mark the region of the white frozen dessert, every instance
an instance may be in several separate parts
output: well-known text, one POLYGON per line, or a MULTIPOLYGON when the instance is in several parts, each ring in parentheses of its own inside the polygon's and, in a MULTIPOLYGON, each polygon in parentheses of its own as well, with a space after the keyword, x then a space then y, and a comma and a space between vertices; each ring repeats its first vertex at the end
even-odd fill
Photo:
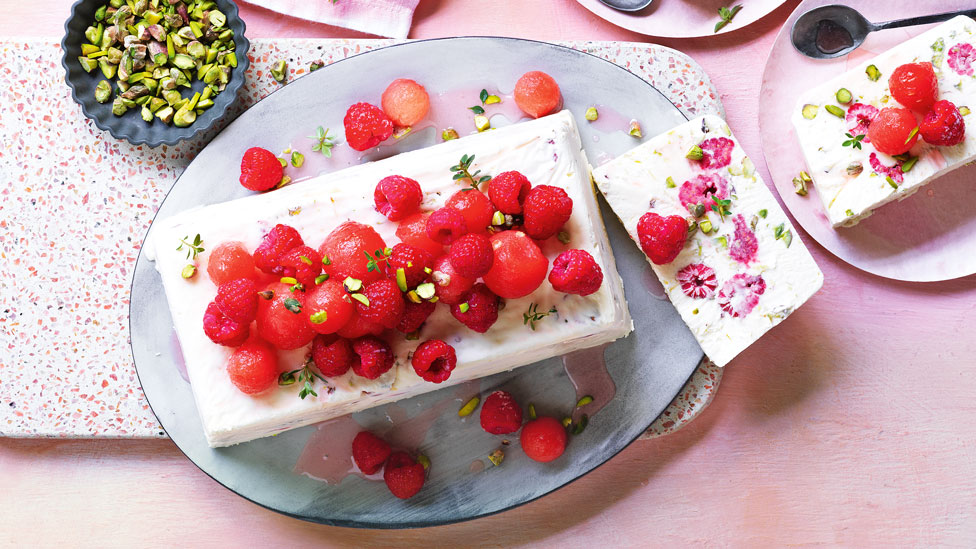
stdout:
POLYGON ((823 275, 793 229, 785 215, 722 119, 707 115, 688 122, 650 140, 594 171, 594 180, 633 239, 640 245, 638 222, 648 211, 663 216, 698 217, 686 244, 674 260, 664 265, 651 264, 675 307, 694 334, 706 355, 721 367, 799 307, 822 286, 823 275))
POLYGON ((934 179, 976 158, 976 132, 968 131, 963 142, 955 146, 937 147, 919 139, 907 154, 896 158, 877 151, 868 138, 862 139, 860 148, 853 147, 850 138, 866 134, 871 122, 882 108, 902 106, 891 96, 888 80, 893 71, 902 64, 930 61, 939 80, 939 99, 950 101, 959 107, 967 124, 972 120, 968 110, 976 105, 976 84, 972 62, 976 59, 975 22, 968 17, 959 16, 911 39, 821 85, 811 88, 799 97, 791 118, 811 176, 830 223, 835 227, 852 226, 872 214, 875 209, 889 202, 906 198, 934 179), (852 95, 847 103, 841 104, 836 96, 842 88, 852 95))
MULTIPOLYGON (((156 223, 151 247, 167 296, 197 406, 209 444, 215 447, 240 443, 496 373, 623 337, 632 330, 632 323, 602 221, 575 123, 568 111, 321 176, 268 193, 187 211, 156 223), (372 381, 351 372, 329 380, 327 387, 316 381, 318 397, 298 398, 299 384, 274 388, 255 397, 244 394, 230 382, 224 366, 233 349, 212 343, 201 328, 204 311, 216 292, 203 267, 192 281, 180 277, 187 262, 185 252, 175 250, 181 239, 200 233, 208 250, 225 241, 241 241, 253 252, 269 229, 279 222, 297 228, 309 244, 316 247, 334 227, 350 219, 373 226, 390 246, 399 241, 395 235, 396 225, 374 210, 373 191, 380 178, 396 174, 416 179, 425 193, 422 210, 439 209, 461 186, 452 180, 450 169, 464 154, 475 155, 475 168, 488 175, 517 169, 535 185, 553 185, 564 189, 573 200, 573 214, 564 229, 570 238, 565 245, 552 238, 541 247, 551 263, 562 250, 576 248, 591 252, 605 274, 601 289, 586 297, 556 292, 547 281, 527 297, 507 301, 496 323, 484 334, 474 332, 455 320, 446 306, 438 306, 421 331, 419 340, 409 341, 400 333, 385 334, 396 356, 394 368, 372 381), (444 340, 457 350, 457 366, 446 383, 427 383, 416 374, 407 358, 420 342, 433 338, 444 340), (542 312, 554 307, 558 312, 535 323, 535 330, 523 322, 523 315, 533 303, 542 312)), ((302 368, 308 347, 278 354, 282 371, 302 368)))

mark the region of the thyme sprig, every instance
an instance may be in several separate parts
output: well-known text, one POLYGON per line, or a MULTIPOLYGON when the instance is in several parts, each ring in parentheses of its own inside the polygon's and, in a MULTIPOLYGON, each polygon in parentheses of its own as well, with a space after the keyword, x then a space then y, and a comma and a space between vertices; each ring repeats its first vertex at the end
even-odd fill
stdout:
POLYGON ((310 395, 317 397, 318 395, 314 388, 315 377, 327 384, 327 380, 316 372, 311 367, 313 361, 307 360, 302 368, 280 374, 278 381, 279 386, 285 386, 295 384, 296 382, 302 384, 302 388, 297 395, 303 400, 310 395))
POLYGON ((738 12, 742 9, 741 5, 730 7, 721 7, 718 9, 718 13, 721 20, 715 24, 713 33, 716 33, 729 24, 738 12))
POLYGON ((363 252, 368 258, 367 268, 368 272, 380 272, 380 263, 387 262, 392 253, 392 249, 388 248, 383 249, 378 249, 372 254, 364 250, 363 252))
POLYGON ((324 130, 322 126, 318 126, 315 135, 307 136, 310 139, 316 140, 316 143, 312 147, 312 152, 320 152, 325 156, 331 158, 332 154, 332 148, 336 145, 335 141, 335 137, 328 135, 329 131, 328 127, 324 130))
POLYGON ((864 134, 854 135, 850 133, 845 133, 845 136, 849 138, 841 143, 845 147, 849 146, 853 149, 862 149, 862 140, 867 136, 864 134))
POLYGON ((200 234, 196 234, 192 241, 189 241, 189 235, 180 240, 180 244, 176 250, 181 251, 185 245, 187 248, 187 259, 196 259, 197 255, 205 251, 202 245, 202 239, 200 234))
POLYGON ((730 207, 731 203, 731 199, 718 199, 712 196, 713 203, 710 207, 712 211, 716 212, 720 217, 720 218, 724 223, 726 215, 731 215, 730 207))
POLYGON ((480 169, 471 174, 470 169, 476 156, 464 154, 457 165, 451 167, 450 170, 453 174, 452 180, 459 181, 467 179, 470 183, 470 189, 476 189, 480 185, 493 179, 490 175, 481 175, 480 169))
POLYGON ((527 325, 534 331, 536 328, 535 323, 550 315, 557 313, 557 309, 553 306, 548 312, 538 312, 538 304, 534 303, 531 303, 526 313, 523 313, 523 325, 527 325))

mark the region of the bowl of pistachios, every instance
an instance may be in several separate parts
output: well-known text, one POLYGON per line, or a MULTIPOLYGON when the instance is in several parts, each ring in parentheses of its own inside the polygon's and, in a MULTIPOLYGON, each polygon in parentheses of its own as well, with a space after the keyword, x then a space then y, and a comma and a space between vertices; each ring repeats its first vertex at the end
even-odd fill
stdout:
POLYGON ((153 147, 163 144, 174 144, 202 133, 214 135, 228 121, 227 110, 237 99, 249 63, 247 55, 249 44, 236 4, 229 0, 80 0, 72 6, 71 14, 65 24, 65 35, 61 43, 67 83, 85 115, 98 127, 116 138, 153 147))

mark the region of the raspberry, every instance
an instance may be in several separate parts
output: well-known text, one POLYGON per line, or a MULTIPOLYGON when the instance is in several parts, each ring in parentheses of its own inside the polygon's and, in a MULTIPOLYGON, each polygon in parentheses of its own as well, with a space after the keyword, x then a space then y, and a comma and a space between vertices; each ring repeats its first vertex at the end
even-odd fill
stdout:
POLYGON ((383 273, 378 270, 370 271, 368 265, 370 260, 365 254, 373 254, 378 250, 384 250, 386 245, 383 239, 372 227, 353 221, 347 221, 337 227, 327 235, 319 250, 323 258, 323 262, 328 263, 323 269, 332 279, 340 282, 350 276, 365 282, 375 281, 383 277, 383 273))
POLYGON ((241 185, 252 191, 263 191, 274 188, 283 179, 283 167, 277 157, 270 151, 258 147, 254 147, 247 150, 242 157, 240 181, 241 185))
POLYGON ((476 280, 464 276, 456 271, 450 261, 449 257, 445 255, 434 261, 433 272, 431 278, 435 286, 436 294, 440 301, 449 304, 459 303, 464 293, 468 291, 474 284, 476 280))
POLYGON ((405 452, 398 451, 391 454, 386 464, 384 472, 384 480, 388 488, 395 497, 402 499, 407 499, 418 493, 423 487, 425 480, 425 469, 405 452))
POLYGON ((256 274, 254 260, 243 243, 234 241, 219 244, 209 254, 207 265, 207 273, 212 282, 217 286, 230 281, 243 278, 254 278, 256 274))
POLYGON ((244 278, 224 283, 219 286, 214 302, 222 313, 235 322, 246 324, 250 324, 256 317, 258 305, 258 299, 256 285, 251 279, 244 278))
POLYGON ((304 245, 293 248, 284 254, 280 258, 281 275, 285 277, 293 277, 306 288, 310 288, 314 287, 316 278, 321 274, 323 266, 321 254, 313 248, 304 245))
POLYGON ((391 221, 398 221, 413 213, 419 208, 423 198, 423 192, 418 182, 405 176, 393 175, 384 178, 378 182, 374 191, 374 201, 376 210, 385 216, 391 221))
POLYGON ((922 62, 904 64, 896 68, 889 78, 889 85, 892 96, 902 105, 910 109, 923 112, 929 109, 938 98, 938 80, 931 62, 922 62))
POLYGON ((353 339, 368 335, 380 335, 385 329, 382 325, 363 319, 360 315, 357 309, 353 306, 353 312, 348 322, 341 328, 334 333, 339 336, 348 339, 353 339))
POLYGON ((392 249, 392 254, 388 257, 389 276, 395 279, 398 270, 403 269, 407 287, 412 289, 421 283, 429 276, 425 269, 433 268, 433 256, 423 249, 401 243, 395 245, 392 249))
POLYGON ((553 262, 553 267, 548 277, 550 283, 554 289, 560 292, 585 296, 596 292, 602 284, 603 278, 602 270, 589 252, 577 249, 573 249, 562 252, 553 262))
POLYGON ((494 234, 490 239, 495 252, 495 258, 492 268, 483 278, 485 283, 491 291, 503 298, 514 299, 528 295, 537 289, 545 279, 548 268, 548 260, 535 242, 523 232, 510 230, 494 234))
POLYGON ((495 391, 488 396, 482 405, 480 416, 480 424, 487 433, 499 435, 516 432, 522 425, 522 410, 512 395, 504 391, 495 391))
POLYGON ((527 456, 535 461, 544 463, 553 461, 564 453, 568 439, 566 430, 560 421, 552 417, 543 416, 528 422, 522 429, 520 436, 520 445, 527 456))
POLYGON ((406 79, 397 79, 392 82, 382 94, 381 103, 382 109, 398 127, 407 127, 415 125, 427 115, 430 106, 429 95, 423 86, 412 80, 406 79))
POLYGON ((516 83, 514 94, 515 101, 521 110, 533 118, 537 118, 552 113, 560 104, 560 92, 558 84, 550 75, 540 71, 531 71, 522 75, 516 83))
POLYGON ((476 279, 486 274, 490 269, 494 261, 494 251, 488 237, 482 234, 470 233, 463 236, 451 245, 449 255, 451 264, 457 272, 466 277, 476 279))
POLYGON ((965 138, 965 120, 955 105, 951 101, 942 100, 936 102, 925 116, 919 127, 919 132, 923 140, 930 144, 940 146, 953 146, 963 142, 965 138))
POLYGON ((734 142, 730 139, 723 137, 705 139, 699 146, 702 150, 703 156, 699 163, 700 167, 707 169, 719 169, 724 168, 731 163, 731 155, 734 148, 734 142))
POLYGON ((401 293, 396 283, 388 279, 382 279, 366 285, 362 293, 368 300, 368 306, 356 300, 356 306, 360 316, 366 321, 378 324, 390 329, 396 328, 404 309, 404 301, 401 293))
POLYGON ((473 331, 484 334, 498 319, 499 299, 484 283, 478 283, 462 296, 462 302, 451 306, 452 315, 460 322, 473 331))
POLYGON ((364 336, 353 340, 352 348, 357 357, 353 359, 352 369, 356 374, 367 379, 376 379, 391 369, 394 362, 394 355, 389 345, 384 341, 372 336, 364 336))
POLYGON ((688 265, 677 272, 676 278, 680 285, 682 290, 685 295, 697 299, 702 299, 711 297, 717 288, 717 280, 715 272, 713 269, 701 263, 694 263, 688 265))
POLYGON ((230 355, 226 364, 226 369, 231 382, 242 392, 248 394, 258 394, 275 386, 279 373, 276 351, 259 339, 253 338, 244 343, 230 355))
POLYGON ((845 116, 849 133, 854 136, 865 135, 864 142, 870 143, 870 139, 867 136, 870 125, 878 115, 879 111, 875 106, 859 103, 854 103, 849 107, 845 116))
POLYGON ((350 106, 346 113, 343 121, 345 132, 346 140, 350 147, 358 151, 364 151, 376 146, 391 136, 394 129, 394 124, 380 108, 367 103, 361 102, 350 106))
POLYGON ((313 338, 315 333, 308 324, 307 317, 304 313, 305 307, 305 293, 300 291, 290 292, 291 285, 275 282, 268 285, 265 290, 273 293, 272 299, 259 299, 258 313, 256 318, 258 333, 265 340, 279 349, 286 350, 296 349, 307 345, 313 338))
POLYGON ((353 364, 355 356, 349 341, 332 334, 327 335, 319 334, 314 339, 312 343, 312 358, 316 366, 324 377, 337 377, 345 374, 353 364))
POLYGON ((976 60, 976 49, 970 43, 962 42, 951 47, 948 52, 948 58, 947 62, 950 68, 959 75, 966 76, 974 76, 974 70, 972 66, 974 60, 976 60))
POLYGON ((467 227, 465 218, 460 212, 452 208, 445 207, 433 212, 427 220, 426 229, 428 237, 432 240, 444 245, 449 245, 467 232, 467 227))
POLYGON ((440 383, 448 379, 456 366, 457 360, 455 349, 441 340, 433 339, 424 342, 417 347, 413 355, 411 362, 416 374, 426 381, 434 383, 440 383))
POLYGON ((746 316, 754 309, 766 288, 766 283, 760 275, 751 275, 740 273, 735 275, 723 285, 718 295, 717 301, 722 310, 734 317, 746 316))
POLYGON ((335 333, 346 325, 352 317, 355 308, 349 295, 342 286, 340 282, 329 279, 305 292, 305 306, 302 312, 305 316, 311 329, 320 334, 328 334, 335 333))
POLYGON ((638 223, 637 230, 641 248, 654 264, 661 265, 669 263, 679 255, 686 243, 688 235, 688 222, 682 217, 675 215, 664 217, 652 212, 648 212, 641 217, 638 223))
POLYGON ((355 436, 352 443, 352 457, 355 463, 362 473, 368 475, 372 475, 379 471, 390 456, 392 452, 391 446, 387 442, 368 431, 362 431, 355 436))
POLYGON ((872 152, 869 156, 869 162, 874 172, 883 176, 892 178, 892 180, 899 184, 903 182, 903 173, 901 169, 902 161, 897 161, 893 166, 887 166, 883 164, 876 153, 872 152))
POLYGON ((570 217, 572 213, 573 201, 562 188, 546 185, 540 185, 531 189, 525 200, 523 209, 524 215, 524 232, 536 240, 543 240, 557 234, 570 217))
POLYGON ((684 182, 679 189, 679 200, 685 208, 694 207, 700 204, 707 210, 713 204, 715 200, 727 199, 729 196, 729 185, 726 179, 717 173, 705 175, 699 175, 692 179, 684 182))
POLYGON ((498 210, 505 214, 513 215, 522 213, 524 203, 531 189, 531 183, 525 176, 516 171, 507 171, 497 175, 489 182, 488 195, 491 201, 498 210))
POLYGON ((203 319, 203 325, 204 331, 210 340, 217 344, 230 347, 235 347, 241 345, 248 338, 249 332, 249 324, 237 322, 231 319, 222 313, 216 303, 212 302, 207 306, 203 319))
POLYGON ((278 224, 265 235, 261 243, 254 252, 253 256, 256 267, 267 274, 281 275, 283 269, 280 264, 282 256, 293 248, 304 245, 302 238, 296 229, 286 225, 278 224))
POLYGON ((758 240, 755 234, 746 221, 742 214, 738 214, 733 217, 733 222, 735 227, 733 240, 729 247, 729 255, 735 260, 745 265, 755 260, 758 249, 758 240))
POLYGON ((474 189, 465 189, 457 192, 448 199, 446 206, 458 210, 464 216, 468 230, 474 233, 484 233, 491 224, 495 208, 490 199, 481 191, 474 189))
POLYGON ((896 107, 888 107, 881 110, 876 118, 869 127, 867 136, 877 151, 893 156, 908 152, 918 139, 916 130, 918 126, 914 116, 908 109, 896 107))
POLYGON ((428 301, 423 301, 420 303, 415 303, 410 301, 406 301, 403 313, 396 328, 400 332, 408 334, 419 330, 430 315, 436 309, 436 304, 428 301))
POLYGON ((441 244, 430 239, 427 234, 426 230, 427 220, 430 214, 425 214, 419 213, 408 217, 400 222, 396 230, 396 236, 404 243, 424 250, 431 254, 432 257, 439 257, 443 252, 444 246, 441 244))

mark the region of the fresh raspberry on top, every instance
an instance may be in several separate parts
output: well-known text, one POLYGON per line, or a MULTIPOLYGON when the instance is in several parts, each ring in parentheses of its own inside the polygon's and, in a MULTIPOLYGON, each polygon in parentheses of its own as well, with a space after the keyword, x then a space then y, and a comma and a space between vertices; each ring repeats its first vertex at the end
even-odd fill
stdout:
POLYGON ((457 272, 466 277, 476 279, 486 274, 492 267, 494 260, 494 250, 488 237, 479 233, 470 233, 463 236, 451 245, 449 255, 451 264, 457 272))
POLYGON ((877 151, 893 156, 908 152, 918 140, 918 125, 914 116, 909 109, 897 107, 888 107, 881 110, 876 118, 869 127, 867 136, 877 151))
POLYGON ((250 338, 231 354, 226 363, 226 369, 231 382, 241 391, 247 394, 257 394, 265 391, 276 385, 279 374, 279 370, 276 351, 258 338, 250 338))
POLYGON ((524 221, 523 228, 526 234, 535 239, 543 240, 557 234, 572 215, 573 201, 564 190, 558 187, 546 185, 540 185, 531 189, 525 200, 523 208, 524 221))
POLYGON ((748 315, 757 305, 761 295, 765 292, 766 284, 761 275, 750 275, 743 272, 735 275, 724 284, 719 292, 717 300, 722 310, 734 317, 740 317, 748 315))
POLYGON ((488 195, 491 201, 498 210, 505 214, 513 215, 522 213, 524 203, 531 189, 531 183, 524 175, 516 171, 507 171, 497 175, 488 184, 488 195))
POLYGON ((255 284, 251 279, 243 278, 224 283, 219 286, 214 302, 223 314, 236 322, 248 324, 254 320, 257 314, 258 302, 257 289, 255 284))
POLYGON ((659 266, 672 262, 680 253, 687 242, 689 228, 688 223, 684 218, 674 215, 663 217, 656 213, 648 212, 641 217, 638 223, 637 230, 641 248, 651 261, 659 266))
POLYGON ((411 363, 416 373, 427 382, 440 383, 448 379, 456 366, 457 360, 456 353, 453 347, 441 340, 433 339, 424 342, 417 347, 413 355, 411 363))
POLYGON ((283 167, 278 158, 271 152, 262 148, 254 147, 249 149, 244 153, 241 164, 240 184, 251 191, 263 191, 271 189, 278 185, 283 177, 283 167))
POLYGON ((405 281, 408 288, 413 288, 422 283, 429 275, 425 269, 432 268, 434 259, 432 255, 423 249, 403 243, 399 243, 392 248, 392 252, 388 259, 388 276, 396 281, 398 269, 403 269, 405 281))
POLYGON ((438 257, 443 253, 444 247, 443 245, 430 239, 426 230, 427 220, 430 214, 422 213, 417 213, 406 218, 398 224, 396 231, 396 236, 404 243, 424 250, 431 254, 432 257, 438 257))
POLYGON ((374 201, 376 209, 391 221, 398 221, 415 212, 423 200, 423 192, 418 182, 405 176, 393 175, 384 178, 378 182, 374 191, 374 201))
POLYGON ((514 100, 521 110, 533 118, 538 118, 551 113, 556 110, 560 103, 561 96, 559 86, 551 76, 541 71, 531 71, 522 75, 517 82, 514 91, 514 100))
POLYGON ((436 303, 428 301, 421 301, 421 303, 415 303, 411 301, 405 301, 404 311, 396 328, 400 332, 408 334, 419 330, 430 315, 436 309, 436 303))
POLYGON ((235 347, 240 345, 249 337, 249 323, 236 322, 225 315, 213 301, 207 307, 203 319, 203 325, 204 331, 210 340, 217 344, 230 347, 235 347))
POLYGON ((402 499, 407 499, 417 494, 423 487, 425 480, 425 469, 405 452, 398 451, 391 454, 384 469, 384 480, 388 488, 395 497, 402 499))
POLYGON ((715 293, 718 284, 716 275, 713 269, 701 263, 694 263, 688 265, 677 272, 676 278, 680 285, 682 290, 685 295, 697 299, 702 299, 711 297, 715 293))
POLYGON ((304 245, 293 248, 284 254, 283 254, 280 261, 281 273, 283 277, 293 277, 307 289, 312 288, 315 284, 316 278, 321 274, 323 267, 321 254, 313 248, 304 245))
POLYGON ((520 435, 520 445, 527 456, 537 462, 550 462, 558 458, 564 453, 568 440, 567 432, 560 421, 552 417, 542 416, 525 424, 520 435))
POLYGON ((473 331, 480 333, 484 333, 497 321, 499 308, 499 298, 483 283, 478 283, 463 295, 460 302, 451 306, 452 315, 460 322, 473 331))
POLYGON ((396 126, 403 127, 413 126, 422 120, 427 115, 430 106, 429 95, 423 86, 411 79, 395 79, 382 94, 381 103, 382 109, 390 118, 396 126))
POLYGON ((463 215, 458 211, 452 208, 445 207, 433 212, 427 220, 426 228, 428 237, 432 240, 447 246, 468 232, 466 221, 463 215))
POLYGON ((878 117, 879 109, 871 105, 859 103, 855 103, 849 106, 845 118, 849 133, 854 136, 865 135, 864 142, 869 144, 871 139, 867 136, 871 123, 878 117))
POLYGON ((446 206, 458 210, 464 216, 468 230, 473 233, 484 233, 491 224, 495 207, 489 198, 481 190, 471 189, 466 189, 457 192, 448 199, 446 206))
POLYGON ((357 357, 353 360, 352 369, 356 374, 367 379, 376 379, 391 369, 394 362, 394 356, 391 348, 386 342, 373 336, 364 336, 353 341, 352 348, 357 357))
POLYGON ((329 334, 334 333, 343 328, 350 320, 355 310, 352 300, 339 281, 329 279, 305 291, 305 305, 302 313, 306 318, 312 330, 320 334, 329 334))
POLYGON ((368 306, 359 300, 355 303, 360 316, 365 320, 381 325, 387 328, 392 329, 396 327, 404 311, 404 302, 402 294, 395 282, 388 279, 380 279, 366 285, 362 293, 368 300, 368 306))
POLYGON ((510 393, 501 390, 491 393, 485 400, 480 411, 480 422, 483 429, 488 433, 498 435, 516 432, 522 425, 523 414, 519 405, 510 393))
POLYGON ((292 292, 290 285, 274 282, 265 287, 265 291, 270 291, 274 296, 270 299, 259 299, 258 313, 256 318, 258 333, 266 341, 279 349, 286 350, 296 349, 307 345, 316 334, 309 325, 305 312, 305 293, 301 291, 292 292))
POLYGON ((232 241, 222 243, 212 249, 208 257, 207 266, 207 273, 212 282, 217 286, 230 281, 243 278, 254 278, 256 274, 254 260, 242 242, 232 241))
POLYGON ((459 303, 465 292, 467 292, 474 284, 476 280, 462 275, 456 271, 450 261, 449 256, 445 255, 435 260, 431 279, 435 286, 435 292, 440 301, 449 304, 459 303))
POLYGON ((347 221, 337 227, 327 235, 319 250, 325 264, 323 271, 339 282, 350 276, 365 283, 376 280, 385 276, 381 270, 369 270, 370 259, 366 254, 374 255, 377 250, 385 250, 386 245, 383 239, 373 227, 353 221, 347 221))
POLYGON ((380 108, 362 101, 349 107, 343 121, 345 132, 346 140, 350 147, 358 151, 364 151, 378 145, 391 136, 394 130, 394 123, 380 108))
POLYGON ((334 333, 339 336, 348 339, 355 339, 367 335, 377 335, 381 334, 385 331, 385 327, 377 323, 372 322, 362 318, 357 309, 353 306, 353 312, 351 316, 344 326, 334 333))
POLYGON ((718 137, 704 140, 699 146, 702 150, 703 155, 699 162, 700 167, 707 169, 723 169, 731 163, 731 155, 734 148, 734 141, 725 137, 718 137))
POLYGON ((494 293, 503 298, 514 299, 528 295, 537 289, 546 278, 549 262, 537 244, 523 232, 512 230, 495 233, 490 239, 495 252, 495 259, 489 272, 483 276, 484 282, 494 293))
POLYGON ((337 377, 346 373, 353 364, 355 356, 349 341, 332 334, 320 334, 315 337, 312 343, 312 358, 316 366, 324 377, 337 377))
POLYGON ((919 133, 924 141, 930 144, 940 146, 952 146, 963 142, 965 138, 965 121, 963 116, 952 102, 945 100, 936 102, 925 116, 919 127, 919 133))
POLYGON ((293 248, 304 245, 302 238, 297 230, 284 224, 277 224, 266 234, 257 248, 254 252, 253 257, 256 267, 262 271, 269 274, 280 275, 283 270, 281 263, 282 256, 293 248))
POLYGON ((367 431, 362 431, 355 436, 352 443, 352 457, 355 463, 362 473, 368 475, 372 475, 379 471, 390 456, 392 452, 390 445, 385 441, 372 433, 367 431))
POLYGON ((599 290, 603 280, 602 270, 590 253, 584 250, 573 249, 562 252, 553 262, 553 267, 547 279, 556 291, 584 296, 589 295, 599 290))
POLYGON ((895 69, 889 78, 889 84, 891 95, 902 105, 915 111, 926 112, 936 101, 939 93, 938 82, 932 63, 928 62, 903 64, 895 69))

